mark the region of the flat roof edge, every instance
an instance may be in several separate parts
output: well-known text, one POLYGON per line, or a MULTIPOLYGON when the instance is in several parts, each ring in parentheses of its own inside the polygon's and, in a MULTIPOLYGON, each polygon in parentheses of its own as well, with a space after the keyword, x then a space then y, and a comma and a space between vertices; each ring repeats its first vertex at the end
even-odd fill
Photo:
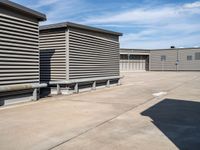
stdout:
POLYGON ((46 19, 46 15, 37 11, 34 10, 21 5, 10 1, 8 0, 0 0, 0 5, 4 5, 10 7, 19 11, 21 11, 31 15, 38 19, 40 21, 45 21, 46 19))
POLYGON ((162 51, 167 50, 181 50, 194 49, 200 49, 200 47, 190 47, 186 48, 169 48, 163 49, 165 48, 161 49, 137 49, 125 48, 121 48, 119 49, 123 51, 124 50, 128 50, 132 51, 130 50, 144 51, 160 51, 164 50, 162 51))
POLYGON ((89 30, 97 32, 108 33, 106 34, 111 34, 119 36, 120 36, 124 35, 121 33, 107 30, 98 28, 85 25, 73 23, 71 22, 62 22, 64 23, 59 23, 47 25, 40 26, 39 29, 40 31, 53 29, 62 28, 73 27, 82 29, 89 30))

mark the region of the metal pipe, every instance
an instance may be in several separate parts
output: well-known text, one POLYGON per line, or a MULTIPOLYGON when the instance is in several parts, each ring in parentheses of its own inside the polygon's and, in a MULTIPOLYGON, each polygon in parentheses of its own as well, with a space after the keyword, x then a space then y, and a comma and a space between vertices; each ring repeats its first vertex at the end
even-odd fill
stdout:
POLYGON ((45 83, 41 83, 43 84, 24 84, 14 85, 10 85, 0 86, 0 92, 7 92, 16 91, 29 89, 33 89, 47 87, 47 84, 45 83))
POLYGON ((83 79, 71 80, 67 80, 55 81, 49 82, 50 85, 65 84, 72 84, 76 83, 91 82, 96 81, 107 80, 120 79, 124 77, 122 76, 114 76, 110 77, 105 77, 95 78, 83 79))

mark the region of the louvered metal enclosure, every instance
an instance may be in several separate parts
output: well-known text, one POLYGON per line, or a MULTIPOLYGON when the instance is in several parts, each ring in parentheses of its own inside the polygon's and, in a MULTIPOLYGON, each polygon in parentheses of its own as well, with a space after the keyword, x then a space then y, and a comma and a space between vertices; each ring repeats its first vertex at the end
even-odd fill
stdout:
POLYGON ((43 26, 40 27, 40 67, 41 81, 43 82, 62 81, 66 81, 86 79, 106 77, 119 76, 119 36, 123 35, 120 33, 110 31, 91 27, 73 23, 68 22, 56 24, 43 26))
MULTIPOLYGON (((27 88, 28 86, 34 83, 39 84, 39 24, 38 26, 39 21, 43 21, 47 18, 45 15, 25 7, 7 0, 0 0, 0 88, 16 85, 20 85, 14 87, 11 91, 15 90, 22 85, 26 84, 27 88)), ((0 94, 1 95, 11 95, 5 92, 4 92, 0 94)))

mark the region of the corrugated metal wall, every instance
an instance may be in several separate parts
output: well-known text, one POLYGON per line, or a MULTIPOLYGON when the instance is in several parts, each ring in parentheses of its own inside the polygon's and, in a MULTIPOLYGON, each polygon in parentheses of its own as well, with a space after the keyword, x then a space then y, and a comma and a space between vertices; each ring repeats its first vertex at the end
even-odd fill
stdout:
POLYGON ((101 37, 103 36, 98 36, 98 34, 92 34, 88 31, 84 33, 83 30, 80 32, 71 28, 69 31, 69 79, 75 79, 86 78, 99 77, 118 76, 119 74, 119 47, 118 36, 109 36, 101 37))
POLYGON ((41 31, 40 34, 40 69, 41 81, 43 82, 48 81, 65 80, 66 78, 66 71, 67 73, 66 66, 66 34, 65 29, 58 29, 60 30, 50 31, 41 31))
POLYGON ((200 70, 200 60, 196 60, 195 57, 195 53, 199 52, 200 54, 200 49, 182 49, 184 50, 180 50, 178 51, 179 61, 178 70, 191 70, 193 71, 200 70), (187 60, 187 56, 191 56, 192 58, 192 60, 187 60))
POLYGON ((158 71, 164 70, 168 71, 172 71, 177 69, 176 63, 177 59, 177 50, 153 50, 151 51, 150 52, 150 70, 155 71, 153 70, 158 71), (166 61, 161 61, 161 56, 166 56, 166 61))
POLYGON ((8 9, 0 8, 0 13, 0 37, 1 41, 0 46, 0 86, 3 85, 17 84, 26 83, 39 83, 39 59, 38 34, 39 36, 38 29, 38 21, 30 18, 26 18, 12 11, 11 13, 8 9))

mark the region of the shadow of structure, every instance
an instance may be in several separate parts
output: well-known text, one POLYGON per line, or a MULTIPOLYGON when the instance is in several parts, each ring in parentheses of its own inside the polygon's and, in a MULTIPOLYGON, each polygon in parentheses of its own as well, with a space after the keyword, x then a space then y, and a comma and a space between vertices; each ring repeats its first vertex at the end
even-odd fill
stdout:
POLYGON ((200 150, 200 103, 198 102, 189 101, 173 99, 164 99, 164 100, 153 106, 141 113, 141 114, 145 116, 149 116, 153 121, 153 123, 180 149, 181 150, 200 150))
MULTIPOLYGON (((48 83, 51 81, 52 73, 51 75, 52 67, 52 63, 51 63, 53 55, 54 55, 55 51, 54 49, 48 49, 46 50, 40 50, 40 82, 43 83, 48 83)), ((46 89, 41 89, 40 92, 40 97, 45 97, 49 95, 50 93, 50 88, 44 88, 46 89)))

